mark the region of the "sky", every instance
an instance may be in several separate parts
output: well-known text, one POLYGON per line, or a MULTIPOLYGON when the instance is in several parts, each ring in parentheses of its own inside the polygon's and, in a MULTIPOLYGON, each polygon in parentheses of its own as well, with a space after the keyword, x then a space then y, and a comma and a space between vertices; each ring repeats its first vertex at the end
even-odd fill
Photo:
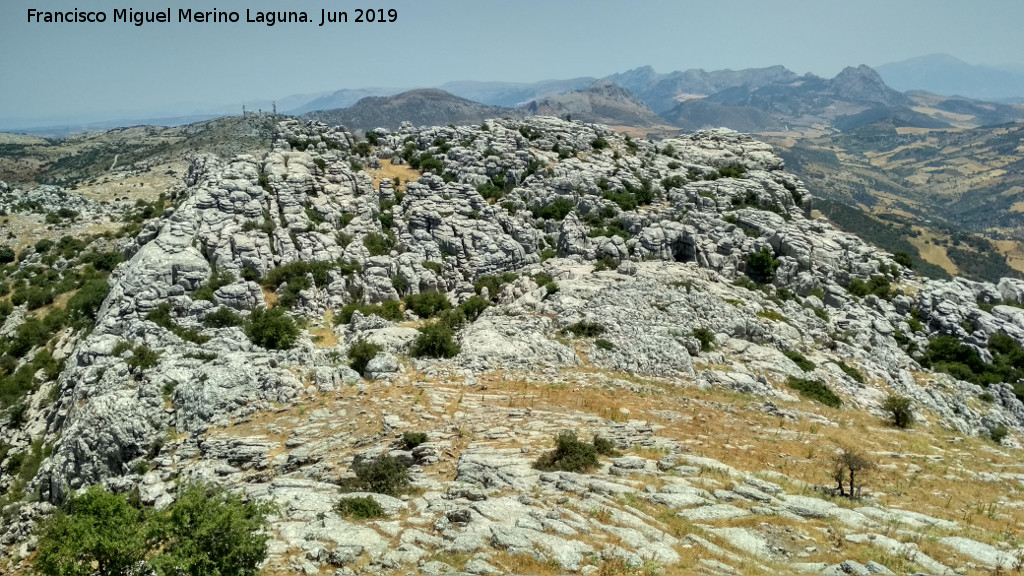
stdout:
POLYGON ((659 72, 690 69, 740 69, 781 64, 794 71, 832 77, 847 65, 878 65, 933 53, 947 53, 973 64, 1024 66, 1024 36, 1018 30, 1024 19, 1024 3, 1019 0, 983 0, 970 4, 961 0, 699 0, 362 0, 210 0, 206 2, 152 0, 3 0, 0 4, 0 126, 49 119, 111 119, 158 113, 181 114, 297 94, 366 87, 428 87, 459 80, 531 82, 551 78, 600 77, 648 64, 659 72), (113 9, 167 10, 176 18, 177 9, 239 11, 244 22, 247 10, 306 10, 315 23, 266 25, 253 23, 157 23, 140 26, 112 22, 113 9), (318 26, 321 9, 347 10, 351 19, 360 5, 398 10, 395 23, 353 23, 318 26), (28 24, 27 9, 106 11, 107 23, 28 24))

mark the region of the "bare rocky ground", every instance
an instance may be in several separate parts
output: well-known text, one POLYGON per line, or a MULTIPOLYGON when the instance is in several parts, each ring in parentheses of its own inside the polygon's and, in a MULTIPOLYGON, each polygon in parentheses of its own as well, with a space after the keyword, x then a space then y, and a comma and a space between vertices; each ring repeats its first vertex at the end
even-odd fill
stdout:
MULTIPOLYGON (((922 353, 937 335, 952 336, 990 361, 993 333, 1024 343, 1024 284, 925 281, 894 262, 893 257, 807 216, 811 197, 767 146, 729 131, 702 132, 661 143, 624 139, 601 127, 537 117, 524 122, 489 120, 485 127, 382 130, 371 147, 340 128, 284 120, 267 155, 194 159, 171 209, 145 224, 110 277, 111 290, 91 331, 69 331, 48 344, 68 362, 56 379, 40 381, 21 426, 1 428, 12 458, 42 444, 45 456, 23 499, 4 508, 3 549, 8 573, 25 569, 36 544, 31 527, 72 491, 99 482, 160 507, 172 502, 179 482, 200 477, 279 504, 264 574, 912 574, 982 574, 1020 570, 1024 524, 1024 472, 1019 441, 1024 409, 1009 383, 978 385, 921 366, 922 353), (515 274, 479 293, 494 304, 455 333, 461 351, 449 360, 414 357, 414 342, 429 322, 405 306, 400 322, 355 312, 346 324, 329 321, 347 305, 390 302, 410 294, 440 292, 456 305, 475 295, 474 280, 510 272, 515 274), (354 461, 390 454, 412 463, 413 490, 399 498, 374 494, 388 518, 354 522, 335 511, 354 461), (225 306, 246 317, 261 306, 277 304, 306 324, 294 348, 270 351, 252 342, 240 327, 209 327, 205 318, 225 306), (564 430, 610 439, 621 453, 590 473, 541 472, 532 465, 564 430), (839 445, 861 449, 876 466, 862 476, 860 499, 833 496, 830 460, 839 445), (880 404, 891 393, 910 398, 918 421, 907 431, 890 426, 880 404), (791 389, 793 379, 814 380, 839 396, 842 407, 823 406, 791 389), (267 286, 271 271, 297 261, 324 263, 324 272, 267 286), (385 176, 428 154, 442 163, 396 188, 385 176), (382 346, 362 376, 349 368, 346 353, 359 340, 382 346), (766 285, 753 284, 750 254, 766 250, 778 264, 766 285), (884 275, 892 288, 883 294, 855 295, 850 282, 884 275), (600 325, 601 333, 578 337, 565 330, 582 321, 600 325), (401 442, 406 432, 424 432, 428 441, 409 452, 401 442), (159 353, 150 366, 132 360, 140 347, 159 353), (215 272, 232 277, 200 298, 215 272), (157 324, 152 311, 168 308, 172 323, 157 324)), ((16 480, 6 473, 0 483, 8 491, 16 480)))

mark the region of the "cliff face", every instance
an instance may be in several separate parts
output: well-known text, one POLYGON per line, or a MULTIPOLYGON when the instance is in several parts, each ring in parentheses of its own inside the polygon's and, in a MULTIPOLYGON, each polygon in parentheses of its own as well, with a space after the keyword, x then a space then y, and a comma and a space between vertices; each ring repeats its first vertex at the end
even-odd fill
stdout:
POLYGON ((623 138, 603 127, 537 117, 522 122, 490 120, 484 126, 378 130, 364 143, 343 129, 286 119, 279 124, 269 153, 195 165, 173 208, 144 227, 113 274, 94 327, 72 345, 51 397, 45 388, 30 397, 28 432, 3 428, 16 454, 37 439, 51 447, 29 489, 45 503, 22 504, 3 536, 9 554, 25 556, 32 522, 75 489, 101 482, 119 491, 137 487, 143 504, 167 505, 180 479, 204 478, 280 504, 268 570, 446 571, 528 573, 544 566, 590 574, 606 562, 636 568, 651 563, 682 570, 701 565, 718 574, 738 565, 829 565, 856 559, 828 546, 813 527, 830 522, 843 527, 849 545, 903 550, 907 544, 875 533, 894 521, 919 531, 935 526, 945 540, 939 550, 905 549, 910 564, 944 574, 962 556, 986 566, 1008 565, 1013 551, 958 536, 963 524, 925 499, 909 513, 890 492, 906 475, 881 473, 873 499, 852 510, 812 496, 810 486, 831 482, 825 461, 836 440, 863 445, 878 457, 955 458, 964 466, 982 465, 967 448, 927 452, 920 439, 985 436, 1007 426, 1006 447, 1015 447, 1024 409, 1009 383, 979 386, 921 367, 932 337, 951 336, 988 363, 999 353, 988 345, 996 333, 1024 342, 1022 284, 923 281, 887 254, 808 216, 813 199, 768 146, 731 131, 704 131, 657 143, 623 138), (342 519, 333 509, 353 462, 393 454, 409 464, 417 494, 400 499, 374 495, 393 519, 366 525, 342 519), (562 429, 588 440, 598 434, 625 452, 588 475, 530 467, 562 429), (432 322, 416 295, 437 293, 448 306, 488 303, 460 321, 445 317, 455 348, 425 348, 423 338, 432 322), (881 402, 892 393, 911 399, 919 421, 914 451, 882 423, 881 402), (252 320, 268 305, 302 322, 295 345, 273 349, 252 320), (378 346, 361 375, 350 368, 347 354, 360 342, 378 346), (426 432, 428 442, 410 448, 400 437, 411 432, 426 432), (824 389, 843 407, 821 407, 824 389))

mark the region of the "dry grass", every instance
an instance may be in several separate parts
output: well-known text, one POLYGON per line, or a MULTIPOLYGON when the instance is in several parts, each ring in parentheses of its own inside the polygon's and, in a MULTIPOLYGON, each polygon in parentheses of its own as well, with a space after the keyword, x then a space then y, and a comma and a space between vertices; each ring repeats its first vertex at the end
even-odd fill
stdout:
POLYGON ((420 172, 411 168, 407 165, 393 165, 390 159, 381 159, 381 168, 377 169, 368 168, 364 170, 371 176, 374 189, 380 191, 380 182, 383 180, 392 180, 397 177, 400 181, 399 190, 405 190, 405 184, 410 181, 415 182, 423 175, 420 172))
MULTIPOLYGON (((1011 240, 992 240, 993 244, 996 246, 997 250, 1005 256, 1008 264, 1013 268, 1019 271, 1024 271, 1024 247, 1019 241, 1011 240)), ((1024 202, 1019 203, 1022 207, 1021 211, 1024 211, 1024 202)))
POLYGON ((278 303, 279 299, 276 293, 273 291, 261 286, 261 290, 267 307, 270 308, 274 308, 278 303))
POLYGON ((327 310, 322 320, 323 324, 322 326, 315 327, 308 329, 314 342, 318 348, 333 348, 339 345, 340 341, 333 329, 333 310, 327 310))
POLYGON ((929 241, 939 237, 926 231, 922 230, 922 234, 915 237, 908 237, 907 240, 917 248, 921 256, 925 261, 939 266, 949 273, 954 275, 958 273, 958 268, 948 256, 944 247, 939 245, 933 244, 929 241))
MULTIPOLYGON (((793 422, 761 412, 762 398, 726 391, 697 389, 686 379, 649 378, 582 367, 562 372, 557 383, 536 375, 494 371, 480 375, 473 387, 443 374, 430 379, 410 370, 392 383, 367 383, 363 395, 354 387, 307 396, 301 404, 258 414, 214 434, 263 437, 281 444, 272 455, 282 452, 292 429, 324 423, 321 428, 308 434, 312 439, 343 438, 327 463, 337 465, 358 451, 354 441, 381 433, 381 412, 398 415, 413 428, 445 441, 445 458, 425 472, 439 481, 454 480, 459 456, 469 445, 485 442, 494 448, 528 446, 533 450, 548 449, 549 434, 522 434, 491 441, 482 436, 497 427, 514 428, 528 423, 564 426, 576 420, 580 434, 587 434, 586 418, 592 415, 607 419, 626 408, 631 419, 645 420, 655 426, 655 435, 675 440, 685 449, 779 484, 790 494, 818 495, 810 486, 831 485, 827 463, 838 441, 853 439, 879 466, 862 478, 864 489, 885 507, 906 509, 957 522, 963 529, 956 534, 995 544, 1024 530, 1024 508, 1010 504, 1024 501, 1024 488, 1008 479, 987 481, 971 472, 1022 472, 1020 454, 975 438, 964 438, 928 423, 935 417, 924 413, 921 424, 909 430, 897 430, 862 410, 829 408, 803 401, 782 406, 825 417, 831 425, 804 418, 793 422), (529 420, 507 422, 508 409, 531 408, 529 420), (311 420, 312 411, 325 407, 335 414, 328 420, 311 420)), ((878 548, 844 542, 845 534, 856 532, 833 521, 756 516, 706 523, 713 527, 743 527, 767 534, 795 553, 813 545, 818 550, 805 561, 876 560, 899 572, 914 568, 904 559, 891 557, 878 548)), ((725 542, 670 510, 635 496, 625 496, 614 507, 631 507, 652 518, 651 524, 678 538, 694 533, 728 548, 725 542)), ((488 561, 505 572, 555 575, 563 571, 555 565, 496 550, 488 561)), ((918 538, 922 551, 951 566, 962 566, 966 560, 936 542, 948 532, 930 528, 918 538)), ((677 546, 683 560, 678 566, 657 567, 659 575, 692 574, 700 558, 710 557, 704 548, 677 546)), ((729 488, 736 479, 708 470, 690 481, 699 486, 729 488)), ((779 574, 791 573, 783 564, 749 561, 735 567, 740 574, 763 574, 762 565, 779 574)), ((598 562, 600 574, 652 574, 654 565, 632 570, 615 562, 598 562)), ((578 512, 606 524, 613 516, 601 506, 582 504, 578 512)), ((600 549, 615 539, 599 529, 582 539, 600 549)), ((900 525, 892 524, 884 531, 890 538, 907 539, 900 525)), ((656 488, 665 481, 640 475, 631 479, 656 488)), ((656 460, 665 452, 642 447, 634 452, 656 460)), ((836 497, 832 502, 850 509, 866 503, 836 497)), ((435 557, 459 568, 460 557, 435 557)), ((392 442, 391 438, 378 436, 378 442, 392 442)))

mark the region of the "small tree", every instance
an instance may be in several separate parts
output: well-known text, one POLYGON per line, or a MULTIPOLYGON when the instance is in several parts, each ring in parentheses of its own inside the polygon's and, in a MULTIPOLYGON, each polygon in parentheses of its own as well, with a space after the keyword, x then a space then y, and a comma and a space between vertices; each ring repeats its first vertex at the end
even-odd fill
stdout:
POLYGON ((908 269, 913 269, 913 262, 912 258, 910 254, 904 251, 898 251, 893 253, 894 261, 901 266, 908 269))
POLYGON ((840 496, 857 497, 859 493, 855 482, 857 474, 870 470, 874 465, 863 452, 855 448, 840 445, 838 451, 831 459, 832 468, 831 473, 832 479, 836 482, 840 496), (844 482, 848 477, 849 492, 844 492, 844 482))
POLYGON ((415 357, 450 358, 457 355, 460 351, 460 347, 454 340, 454 335, 452 330, 446 323, 435 321, 420 329, 420 333, 414 341, 409 354, 415 357))
POLYGON ((348 352, 348 357, 350 360, 350 367, 361 375, 364 373, 368 364, 381 350, 380 346, 364 340, 358 340, 352 344, 348 352))
POLYGON ((393 456, 385 456, 370 460, 358 460, 352 464, 352 469, 356 475, 356 479, 348 479, 341 482, 342 488, 351 491, 364 491, 394 496, 398 496, 409 489, 410 479, 408 470, 403 462, 393 456))
POLYGON ((914 415, 911 406, 911 400, 906 397, 898 395, 890 395, 882 402, 882 408, 892 417, 892 422, 896 427, 905 429, 911 426, 914 421, 914 415))
POLYGON ((268 309, 263 307, 253 310, 245 330, 248 337, 253 343, 268 349, 286 349, 292 347, 297 339, 300 331, 298 326, 292 318, 286 314, 283 308, 268 309))
POLYGON ((144 512, 131 506, 124 495, 113 494, 95 485, 85 492, 70 499, 63 510, 57 512, 41 526, 35 569, 46 576, 115 576, 142 574, 141 566, 147 553, 147 540, 141 528, 145 519, 144 512))
POLYGON ((222 488, 197 483, 183 487, 176 502, 155 516, 150 532, 160 544, 160 550, 149 562, 159 576, 176 576, 182 574, 193 576, 253 576, 258 573, 257 565, 266 557, 269 536, 265 531, 268 515, 274 510, 271 505, 243 501, 241 497, 222 488))
POLYGON ((747 274, 756 282, 762 284, 770 283, 774 278, 775 271, 779 267, 780 263, 768 248, 763 248, 762 251, 748 254, 746 262, 747 266, 747 274))

